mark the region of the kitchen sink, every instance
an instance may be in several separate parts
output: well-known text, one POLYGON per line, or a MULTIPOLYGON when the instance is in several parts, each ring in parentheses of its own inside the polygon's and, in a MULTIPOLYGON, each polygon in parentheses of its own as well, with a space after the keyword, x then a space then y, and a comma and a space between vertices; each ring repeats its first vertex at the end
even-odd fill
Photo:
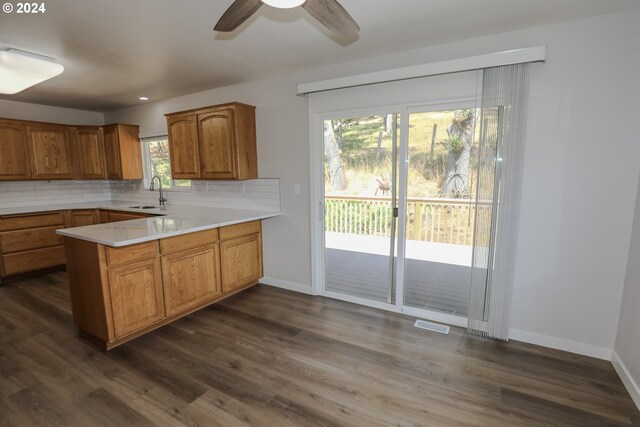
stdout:
POLYGON ((158 208, 158 207, 151 205, 143 205, 139 206, 129 206, 129 208, 134 209, 154 209, 158 208))

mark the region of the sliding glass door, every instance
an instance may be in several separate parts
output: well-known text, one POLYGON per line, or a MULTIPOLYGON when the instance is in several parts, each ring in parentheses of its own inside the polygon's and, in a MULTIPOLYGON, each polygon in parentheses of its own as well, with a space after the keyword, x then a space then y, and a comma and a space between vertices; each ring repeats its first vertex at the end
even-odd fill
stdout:
POLYGON ((476 123, 477 111, 472 108, 412 112, 408 114, 409 124, 406 181, 406 201, 403 306, 463 317, 468 315, 475 208, 476 151, 476 123))
POLYGON ((390 304, 394 301, 394 282, 397 203, 397 151, 399 139, 399 113, 383 113, 323 120, 324 164, 324 235, 325 291, 371 301, 390 304))
POLYGON ((346 300, 413 314, 422 317, 462 324, 468 316, 476 202, 478 114, 474 104, 464 103, 434 108, 398 108, 397 112, 366 115, 358 114, 325 118, 322 122, 324 159, 323 166, 323 280, 321 294, 346 300))

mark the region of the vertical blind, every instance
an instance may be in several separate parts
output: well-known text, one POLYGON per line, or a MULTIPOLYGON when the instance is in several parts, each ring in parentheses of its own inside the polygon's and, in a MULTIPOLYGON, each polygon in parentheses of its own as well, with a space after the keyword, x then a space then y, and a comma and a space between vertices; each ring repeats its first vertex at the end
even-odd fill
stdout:
POLYGON ((473 247, 469 317, 469 330, 486 336, 507 341, 509 334, 509 322, 517 242, 517 236, 524 151, 524 141, 528 95, 530 62, 484 69, 481 103, 480 123, 481 127, 479 144, 476 204, 476 216, 473 247), (477 209, 480 205, 491 206, 491 209, 477 209))

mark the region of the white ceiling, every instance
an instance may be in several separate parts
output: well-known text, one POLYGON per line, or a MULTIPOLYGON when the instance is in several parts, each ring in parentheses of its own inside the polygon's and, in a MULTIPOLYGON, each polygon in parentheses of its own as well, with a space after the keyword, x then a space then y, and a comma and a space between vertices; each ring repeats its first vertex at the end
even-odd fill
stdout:
POLYGON ((136 96, 145 95, 155 100, 303 69, 432 45, 527 27, 606 13, 640 6, 639 0, 339 0, 361 26, 359 37, 353 40, 337 42, 302 9, 282 10, 265 6, 232 34, 217 34, 211 29, 233 0, 45 0, 46 13, 37 15, 0 14, 0 49, 15 48, 53 57, 65 66, 65 72, 60 76, 5 99, 101 111, 112 110, 141 103, 136 96))

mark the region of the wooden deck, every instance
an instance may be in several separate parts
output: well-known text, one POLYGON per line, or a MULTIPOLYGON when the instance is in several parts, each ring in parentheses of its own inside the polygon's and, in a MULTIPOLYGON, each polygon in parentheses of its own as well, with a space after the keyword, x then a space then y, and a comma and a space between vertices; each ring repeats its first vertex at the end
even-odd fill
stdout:
MULTIPOLYGON (((413 307, 427 309, 464 317, 468 315, 471 248, 466 246, 413 241, 408 241, 405 275, 405 304, 413 307)), ((386 302, 389 288, 389 239, 336 233, 327 233, 326 242, 326 274, 327 290, 380 302, 386 302)))
POLYGON ((309 296, 261 285, 172 323, 107 353, 78 336, 71 316, 66 272, 59 273, 0 286, 0 426, 92 426, 188 426, 225 427, 364 426, 441 427, 460 426, 640 426, 640 414, 609 362, 512 341, 507 343, 480 340, 459 327, 446 336, 413 327, 414 318, 326 298, 309 296))

